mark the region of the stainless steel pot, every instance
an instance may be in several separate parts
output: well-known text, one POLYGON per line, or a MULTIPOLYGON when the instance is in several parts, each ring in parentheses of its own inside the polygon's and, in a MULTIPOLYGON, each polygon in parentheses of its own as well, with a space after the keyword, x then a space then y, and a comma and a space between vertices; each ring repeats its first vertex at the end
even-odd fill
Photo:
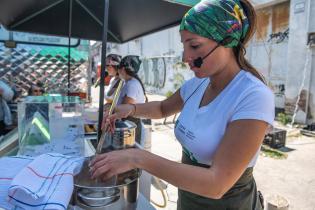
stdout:
POLYGON ((119 188, 97 189, 92 189, 82 188, 84 189, 79 189, 77 193, 78 198, 80 198, 84 204, 85 204, 91 207, 99 207, 106 206, 116 201, 120 198, 120 192, 119 188))
POLYGON ((116 150, 124 149, 128 148, 135 147, 136 143, 135 142, 135 138, 136 124, 132 122, 127 120, 123 121, 118 119, 115 123, 115 129, 114 133, 107 135, 103 148, 107 149, 116 150))
POLYGON ((134 169, 121 174, 119 174, 107 180, 92 180, 89 170, 89 164, 93 156, 85 159, 81 170, 79 174, 74 177, 74 184, 75 188, 74 193, 74 199, 76 204, 88 210, 96 210, 100 209, 105 210, 119 209, 128 210, 133 210, 137 200, 138 196, 139 182, 139 178, 141 174, 141 170, 137 169, 134 169))

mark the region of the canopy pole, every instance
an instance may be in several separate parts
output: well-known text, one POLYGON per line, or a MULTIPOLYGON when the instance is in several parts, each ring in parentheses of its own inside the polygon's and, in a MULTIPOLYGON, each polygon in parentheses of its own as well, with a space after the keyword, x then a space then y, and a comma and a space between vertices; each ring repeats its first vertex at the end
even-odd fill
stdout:
POLYGON ((102 131, 101 132, 102 126, 103 117, 104 105, 104 98, 105 72, 105 61, 106 57, 107 41, 108 24, 109 8, 109 0, 104 0, 105 5, 104 6, 104 15, 103 22, 104 20, 103 27, 102 42, 101 61, 101 69, 100 88, 99 107, 98 126, 97 139, 99 143, 101 137, 102 131))
POLYGON ((69 0, 69 16, 68 33, 68 75, 67 79, 68 81, 68 85, 67 92, 69 96, 70 90, 70 85, 71 69, 71 61, 70 63, 71 55, 71 43, 72 27, 72 0, 69 0))

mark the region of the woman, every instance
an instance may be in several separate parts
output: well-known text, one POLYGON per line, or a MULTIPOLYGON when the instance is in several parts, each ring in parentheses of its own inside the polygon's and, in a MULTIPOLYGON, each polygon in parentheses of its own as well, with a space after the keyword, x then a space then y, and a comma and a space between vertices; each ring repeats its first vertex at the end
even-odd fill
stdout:
POLYGON ((39 82, 38 81, 35 85, 31 85, 31 86, 28 91, 28 95, 31 96, 40 96, 44 94, 44 91, 43 84, 39 82))
POLYGON ((12 125, 12 117, 10 109, 7 103, 8 102, 12 100, 14 96, 14 92, 10 86, 5 82, 1 80, 0 81, 0 136, 5 135, 6 133, 6 127, 12 125))
MULTIPOLYGON (((36 112, 39 112, 47 121, 49 118, 49 112, 48 114, 49 109, 49 105, 46 103, 26 103, 25 114, 25 119, 30 120, 32 121, 33 117, 36 112)), ((28 91, 28 96, 43 96, 45 93, 44 89, 44 85, 40 82, 36 82, 38 83, 31 85, 31 86, 28 91)))
POLYGON ((108 73, 111 78, 108 86, 106 87, 105 88, 105 96, 106 102, 110 104, 112 102, 114 95, 115 91, 117 88, 120 80, 118 72, 118 67, 120 63, 121 59, 121 56, 116 54, 109 54, 106 58, 106 66, 108 73))
MULTIPOLYGON (((144 86, 141 80, 137 74, 140 68, 141 62, 138 56, 132 55, 128 55, 123 58, 120 63, 118 72, 120 77, 124 82, 123 86, 121 90, 120 95, 117 102, 118 105, 123 104, 133 104, 144 103, 147 101, 144 86)), ((133 116, 128 116, 128 120, 132 121, 137 125, 136 132, 136 140, 139 144, 143 145, 144 141, 143 136, 143 124, 139 118, 131 117, 133 116)))
POLYGON ((137 73, 138 73, 139 69, 140 69, 141 61, 138 56, 132 55, 128 55, 123 58, 120 63, 118 72, 120 77, 120 78, 124 80, 124 84, 121 91, 120 96, 117 103, 120 104, 130 104, 143 103, 147 100, 146 99, 145 89, 143 84, 137 73))
POLYGON ((251 4, 246 0, 204 0, 191 9, 183 18, 180 28, 181 41, 184 47, 184 61, 189 64, 196 77, 188 81, 171 97, 161 102, 152 102, 144 104, 124 105, 117 107, 114 114, 106 118, 106 123, 113 123, 114 119, 130 116, 152 118, 162 118, 181 112, 175 127, 175 134, 183 148, 182 163, 177 163, 138 149, 132 149, 103 154, 96 157, 91 163, 92 178, 100 177, 104 179, 133 168, 141 168, 179 188, 178 209, 183 210, 223 209, 256 210, 262 208, 253 175, 253 168, 256 162, 265 133, 274 120, 274 97, 269 88, 265 85, 261 76, 246 60, 244 47, 255 31, 255 13, 251 4))

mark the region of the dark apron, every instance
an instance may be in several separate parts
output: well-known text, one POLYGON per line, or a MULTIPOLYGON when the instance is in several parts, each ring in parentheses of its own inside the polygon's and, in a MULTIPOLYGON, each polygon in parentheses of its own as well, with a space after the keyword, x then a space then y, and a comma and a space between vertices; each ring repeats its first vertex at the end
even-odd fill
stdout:
POLYGON ((0 136, 4 135, 5 133, 5 127, 6 127, 4 122, 2 119, 0 122, 0 136))
MULTIPOLYGON (((243 174, 240 178, 228 192, 220 199, 212 199, 208 198, 192 193, 179 189, 178 191, 178 195, 177 210, 262 210, 263 208, 257 190, 255 181, 253 177, 253 168, 247 168, 243 174)), ((210 168, 206 165, 193 162, 183 151, 182 158, 182 163, 201 167, 210 168)))

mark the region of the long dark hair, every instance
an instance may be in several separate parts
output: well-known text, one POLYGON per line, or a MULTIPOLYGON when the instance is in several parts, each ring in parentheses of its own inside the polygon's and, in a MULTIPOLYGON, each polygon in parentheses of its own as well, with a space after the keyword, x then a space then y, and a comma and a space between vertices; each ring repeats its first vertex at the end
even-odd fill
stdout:
POLYGON ((112 67, 115 69, 116 73, 115 77, 116 76, 119 76, 118 69, 119 71, 119 65, 113 65, 112 67))
POLYGON ((251 73, 259 79, 266 84, 266 81, 264 77, 254 66, 249 63, 245 57, 246 53, 246 48, 245 50, 246 45, 252 37, 256 31, 257 19, 256 13, 253 6, 252 5, 248 0, 240 0, 240 2, 245 13, 249 21, 249 28, 245 38, 241 39, 239 44, 237 47, 233 48, 233 51, 237 61, 241 68, 251 73))
POLYGON ((28 95, 31 96, 33 95, 33 90, 36 86, 37 87, 40 89, 42 95, 43 93, 44 95, 44 88, 42 83, 40 82, 35 83, 37 84, 32 84, 30 88, 28 90, 28 95))
POLYGON ((139 82, 141 85, 145 98, 145 102, 148 102, 148 99, 146 93, 145 88, 143 83, 139 77, 138 74, 134 73, 134 72, 129 70, 128 68, 124 67, 125 70, 127 74, 128 75, 134 78, 139 81, 139 82))

